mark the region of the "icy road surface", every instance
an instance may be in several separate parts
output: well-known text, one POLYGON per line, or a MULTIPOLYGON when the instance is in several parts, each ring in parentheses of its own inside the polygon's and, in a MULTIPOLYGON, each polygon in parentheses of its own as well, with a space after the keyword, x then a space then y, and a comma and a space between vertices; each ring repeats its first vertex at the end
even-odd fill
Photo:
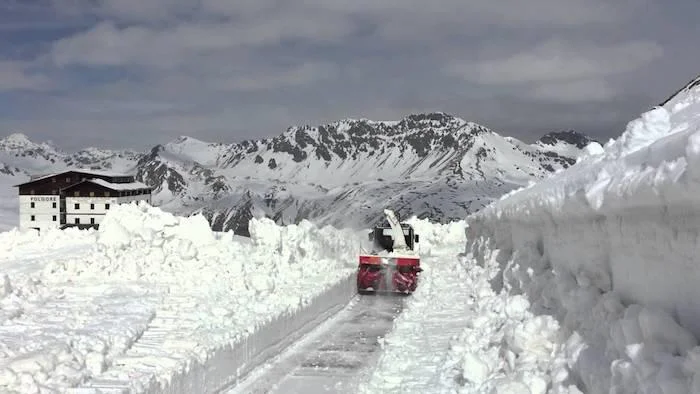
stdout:
POLYGON ((358 383, 370 373, 376 362, 381 349, 380 343, 403 308, 405 295, 359 295, 343 310, 322 324, 296 344, 289 348, 269 364, 252 373, 250 377, 229 391, 228 394, 251 393, 283 393, 287 394, 300 393, 349 393, 356 392, 358 383))

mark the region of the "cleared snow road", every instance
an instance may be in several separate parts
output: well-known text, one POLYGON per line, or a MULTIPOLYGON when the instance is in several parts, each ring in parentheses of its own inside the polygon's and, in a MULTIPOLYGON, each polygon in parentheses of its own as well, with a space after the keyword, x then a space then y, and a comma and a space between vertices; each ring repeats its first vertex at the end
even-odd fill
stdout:
POLYGON ((359 383, 373 368, 379 356, 381 338, 391 329, 392 323, 402 310, 406 297, 401 295, 359 295, 346 308, 322 324, 271 362, 255 371, 245 380, 227 392, 228 394, 251 393, 289 393, 351 393, 356 391, 359 383))

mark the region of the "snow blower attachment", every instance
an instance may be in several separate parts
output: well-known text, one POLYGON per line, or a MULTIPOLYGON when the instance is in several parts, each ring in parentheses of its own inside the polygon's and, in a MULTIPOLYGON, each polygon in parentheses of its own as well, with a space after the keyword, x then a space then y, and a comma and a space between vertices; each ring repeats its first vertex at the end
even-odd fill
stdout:
POLYGON ((373 228, 368 237, 372 244, 372 252, 360 254, 357 278, 358 292, 388 292, 411 293, 417 288, 418 275, 422 270, 420 266, 420 258, 416 250, 419 237, 411 225, 399 221, 391 210, 384 210, 387 219, 387 223, 373 228))

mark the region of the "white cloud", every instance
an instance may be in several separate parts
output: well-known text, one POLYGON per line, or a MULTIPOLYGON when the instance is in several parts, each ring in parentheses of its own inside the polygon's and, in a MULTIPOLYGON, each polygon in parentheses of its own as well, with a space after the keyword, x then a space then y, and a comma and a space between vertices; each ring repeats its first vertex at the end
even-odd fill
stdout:
MULTIPOLYGON (((196 15, 232 17, 243 20, 270 14, 280 16, 309 12, 340 16, 357 16, 378 18, 384 21, 402 19, 409 15, 437 21, 448 18, 469 23, 476 21, 508 26, 537 24, 574 26, 587 23, 606 22, 622 17, 635 0, 532 0, 525 2, 518 0, 483 1, 479 0, 435 0, 427 4, 422 0, 287 0, 283 1, 273 0, 48 0, 53 2, 56 12, 73 13, 79 12, 127 21, 158 21, 183 15, 196 15)), ((406 31, 410 31, 410 26, 405 26, 406 31)))
POLYGON ((597 106, 618 96, 622 77, 632 80, 642 75, 640 68, 660 56, 659 46, 643 40, 645 27, 629 5, 647 0, 501 0, 493 2, 472 0, 353 0, 49 0, 57 6, 42 23, 75 22, 76 33, 43 41, 37 45, 42 55, 36 64, 51 80, 25 72, 25 64, 0 73, 0 90, 9 86, 39 89, 50 82, 66 88, 19 114, 13 111, 12 121, 22 117, 38 129, 69 133, 105 131, 96 135, 120 138, 128 144, 151 143, 118 130, 149 135, 148 141, 161 142, 165 136, 187 134, 238 139, 240 135, 275 134, 300 121, 315 123, 348 116, 393 120, 413 111, 443 110, 477 119, 496 129, 508 119, 513 124, 556 121, 566 124, 577 112, 588 122, 595 111, 584 112, 580 106, 597 106), (551 100, 570 104, 571 112, 558 112, 548 107, 551 100), (526 47, 542 37, 560 37, 532 47, 526 47), (623 42, 628 37, 639 37, 637 42, 623 42), (610 31, 609 41, 598 39, 610 31))
POLYGON ((281 70, 274 70, 266 72, 260 71, 255 71, 251 74, 235 75, 219 80, 214 79, 211 88, 213 90, 224 90, 246 92, 272 89, 293 86, 302 86, 328 78, 330 78, 336 75, 337 70, 333 65, 326 63, 304 63, 304 64, 281 70))
POLYGON ((196 57, 203 54, 217 52, 233 57, 238 56, 240 52, 268 45, 275 45, 285 40, 300 39, 320 43, 342 39, 351 33, 353 27, 345 21, 319 17, 317 22, 313 15, 289 14, 282 21, 269 16, 254 22, 236 23, 183 23, 174 27, 162 28, 135 26, 120 28, 112 22, 102 22, 90 30, 56 41, 51 48, 51 58, 57 66, 74 65, 111 66, 148 66, 160 68, 175 68, 187 62, 197 62, 196 57))
MULTIPOLYGON (((114 19, 140 23, 161 21, 171 19, 171 23, 118 28, 112 23, 105 23, 95 28, 61 40, 53 49, 55 59, 62 64, 80 63, 102 65, 119 65, 133 63, 140 65, 158 65, 172 62, 171 57, 190 56, 190 51, 199 49, 226 50, 240 46, 257 47, 295 39, 339 44, 364 23, 374 23, 379 38, 410 42, 417 39, 438 42, 447 37, 461 34, 474 27, 502 26, 507 28, 569 26, 615 22, 627 15, 612 0, 531 0, 525 4, 520 0, 502 0, 491 2, 476 0, 436 0, 427 5, 423 0, 290 0, 282 2, 273 0, 101 0, 96 2, 87 0, 74 0, 87 13, 108 16, 108 20, 114 19)), ((54 0, 58 10, 64 3, 54 0)), ((77 5, 68 9, 82 9, 77 5)))
POLYGON ((532 98, 563 103, 593 102, 600 101, 607 101, 615 97, 616 93, 606 81, 595 80, 578 80, 569 82, 557 83, 551 83, 536 85, 529 94, 532 98))
POLYGON ((484 60, 463 60, 450 62, 444 70, 447 74, 481 84, 504 85, 527 83, 559 81, 569 81, 584 78, 593 78, 626 72, 645 66, 662 54, 662 47, 652 42, 637 41, 608 46, 578 45, 558 40, 551 40, 532 48, 521 50, 517 53, 499 58, 484 60))
POLYGON ((33 91, 50 89, 52 85, 50 80, 46 76, 38 74, 33 74, 27 71, 28 64, 20 62, 6 61, 0 61, 0 91, 32 90, 33 91))
POLYGON ((88 15, 116 19, 126 21, 146 22, 157 21, 164 21, 174 18, 180 14, 187 14, 198 8, 198 0, 48 0, 51 4, 55 13, 62 15, 76 16, 77 15, 88 15))

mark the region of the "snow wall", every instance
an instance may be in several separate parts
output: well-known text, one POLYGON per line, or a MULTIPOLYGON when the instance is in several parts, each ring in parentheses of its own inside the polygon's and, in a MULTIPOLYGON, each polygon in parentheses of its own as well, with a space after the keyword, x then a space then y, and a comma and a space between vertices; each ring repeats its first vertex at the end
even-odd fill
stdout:
POLYGON ((577 361, 570 366, 575 385, 584 392, 700 393, 700 351, 696 338, 700 336, 700 115, 700 91, 683 93, 662 107, 655 108, 630 123, 621 137, 603 147, 594 143, 576 165, 545 180, 509 194, 468 219, 466 253, 483 265, 495 264, 500 268, 492 283, 493 288, 527 296, 535 313, 554 315, 570 335, 567 345, 577 361))
MULTIPOLYGON (((98 233, 98 253, 108 257, 107 263, 97 271, 103 273, 121 269, 124 275, 168 285, 168 293, 209 293, 214 296, 202 299, 211 309, 212 316, 204 318, 198 325, 206 324, 218 331, 230 331, 222 336, 212 338, 207 330, 194 330, 184 336, 196 338, 200 345, 193 349, 202 356, 186 358, 178 368, 163 368, 159 371, 142 365, 131 365, 126 376, 140 376, 138 384, 134 385, 133 379, 114 379, 125 375, 119 370, 92 378, 86 386, 99 392, 119 388, 148 393, 171 393, 216 392, 233 385, 253 369, 269 359, 346 305, 356 293, 355 276, 356 255, 360 244, 359 234, 348 230, 338 230, 329 226, 320 228, 305 220, 298 225, 278 226, 270 219, 252 219, 250 225, 251 239, 234 236, 232 232, 218 234, 212 232, 203 216, 179 218, 141 203, 140 209, 133 205, 119 207, 120 211, 106 218, 98 233), (228 309, 221 317, 220 308, 228 309), (222 317, 230 323, 215 320, 222 317)), ((149 363, 149 358, 139 357, 152 349, 164 349, 174 338, 161 335, 160 329, 170 329, 167 325, 154 324, 158 319, 158 311, 152 324, 154 335, 147 329, 123 357, 115 359, 115 364, 149 363), (135 354, 137 359, 128 362, 135 354)), ((167 362, 155 363, 166 367, 167 362)))
MULTIPOLYGON (((216 392, 231 385, 347 304, 356 293, 355 279, 356 261, 362 238, 355 231, 316 226, 305 220, 297 225, 279 226, 269 219, 251 219, 251 238, 242 238, 229 233, 213 233, 204 216, 178 217, 143 203, 115 206, 105 218, 98 231, 48 231, 39 235, 14 231, 0 234, 5 259, 19 258, 29 250, 41 257, 41 250, 63 245, 59 251, 32 263, 36 266, 26 279, 37 287, 46 300, 38 304, 30 297, 36 292, 23 285, 20 271, 5 279, 8 294, 2 307, 18 304, 23 328, 30 331, 39 340, 1 340, 4 351, 0 368, 0 391, 37 392, 46 389, 77 393, 177 393, 216 392)), ((14 328, 13 320, 3 319, 5 332, 14 328)), ((30 269, 26 260, 17 265, 30 269)))
MULTIPOLYGON (((212 393, 235 387, 238 381, 243 378, 255 368, 270 360, 296 341, 346 306, 356 293, 355 275, 351 275, 313 297, 307 304, 300 308, 286 311, 257 326, 250 333, 231 343, 214 346, 206 350, 207 356, 203 359, 193 358, 186 361, 187 367, 176 369, 167 376, 156 373, 140 383, 137 390, 129 379, 99 378, 93 380, 87 385, 69 392, 82 393, 125 393, 129 392, 152 393, 212 393)), ((162 346, 163 340, 148 341, 148 338, 140 338, 135 347, 145 349, 162 346)))

